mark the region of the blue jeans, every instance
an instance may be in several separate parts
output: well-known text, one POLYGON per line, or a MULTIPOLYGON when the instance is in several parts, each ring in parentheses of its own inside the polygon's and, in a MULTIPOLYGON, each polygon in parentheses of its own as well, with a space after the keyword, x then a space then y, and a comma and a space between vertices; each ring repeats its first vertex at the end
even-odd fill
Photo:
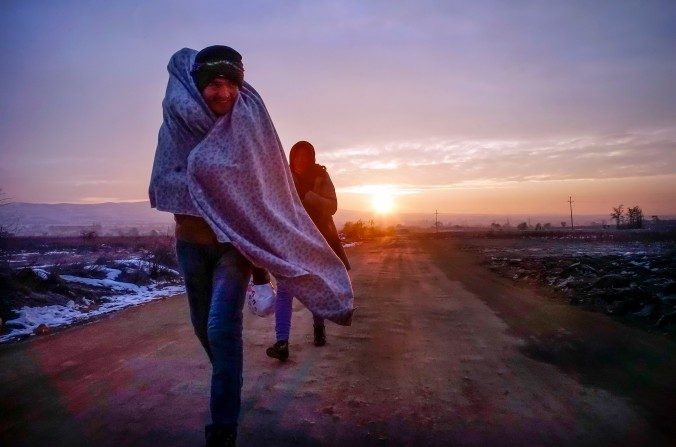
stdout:
POLYGON ((252 271, 251 263, 230 243, 223 243, 216 245, 206 245, 187 242, 179 239, 176 243, 178 261, 184 277, 192 324, 196 335, 204 348, 212 364, 211 392, 210 405, 213 427, 236 428, 241 406, 241 398, 243 359, 242 326, 242 313, 246 290, 252 271))

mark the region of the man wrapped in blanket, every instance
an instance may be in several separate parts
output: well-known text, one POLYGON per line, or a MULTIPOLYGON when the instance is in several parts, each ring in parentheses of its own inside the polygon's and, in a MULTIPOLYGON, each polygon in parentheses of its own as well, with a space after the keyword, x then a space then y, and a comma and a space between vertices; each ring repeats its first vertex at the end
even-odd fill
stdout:
POLYGON ((176 253, 185 280, 192 325, 212 364, 210 409, 212 421, 205 429, 207 445, 235 445, 241 402, 243 346, 242 339, 242 311, 247 285, 255 266, 270 272, 282 283, 314 314, 343 325, 351 324, 353 301, 351 285, 344 266, 312 223, 297 195, 283 150, 269 115, 258 93, 244 81, 244 69, 241 55, 229 46, 210 46, 199 52, 185 48, 174 54, 168 64, 169 79, 163 105, 163 122, 160 129, 149 189, 151 206, 176 215, 176 253))

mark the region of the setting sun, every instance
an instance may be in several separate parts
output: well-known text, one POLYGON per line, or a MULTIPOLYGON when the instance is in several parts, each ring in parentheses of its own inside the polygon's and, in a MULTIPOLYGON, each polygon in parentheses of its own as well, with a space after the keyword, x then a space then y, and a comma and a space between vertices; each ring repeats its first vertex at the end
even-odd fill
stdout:
POLYGON ((394 201, 392 195, 384 192, 381 192, 374 195, 372 199, 372 205, 374 210, 378 213, 386 214, 392 211, 394 207, 394 201))

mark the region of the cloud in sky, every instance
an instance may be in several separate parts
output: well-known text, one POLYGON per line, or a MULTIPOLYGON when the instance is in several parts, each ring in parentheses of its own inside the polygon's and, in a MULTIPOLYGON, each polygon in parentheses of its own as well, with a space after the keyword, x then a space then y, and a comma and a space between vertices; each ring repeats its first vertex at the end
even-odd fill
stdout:
POLYGON ((215 43, 231 44, 243 53, 247 78, 262 93, 286 148, 302 138, 313 142, 335 178, 336 185, 346 191, 366 185, 392 184, 428 192, 433 188, 495 187, 506 182, 553 182, 585 179, 646 178, 673 174, 676 113, 676 4, 669 1, 633 2, 417 2, 361 1, 141 2, 124 0, 116 2, 5 2, 0 5, 0 50, 7 63, 0 76, 3 106, 0 110, 0 173, 4 189, 22 201, 83 201, 87 196, 144 199, 161 116, 161 103, 167 77, 165 68, 171 53, 184 46, 199 48, 215 43))
POLYGON ((354 148, 321 154, 322 161, 330 164, 335 177, 347 188, 365 183, 378 184, 392 183, 392 176, 396 175, 397 184, 415 185, 427 189, 434 185, 444 188, 454 185, 468 185, 494 187, 501 182, 601 179, 654 176, 676 174, 676 138, 666 138, 660 134, 654 135, 625 134, 583 138, 572 140, 472 140, 458 141, 446 140, 410 142, 397 142, 380 147, 354 148))

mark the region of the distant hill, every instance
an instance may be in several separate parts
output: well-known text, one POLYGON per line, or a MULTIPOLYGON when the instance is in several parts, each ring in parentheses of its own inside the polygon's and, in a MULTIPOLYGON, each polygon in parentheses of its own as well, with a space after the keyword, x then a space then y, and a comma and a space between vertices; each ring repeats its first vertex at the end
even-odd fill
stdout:
POLYGON ((149 202, 113 202, 94 204, 75 204, 67 203, 51 204, 16 202, 0 207, 0 223, 9 226, 14 233, 20 235, 64 235, 79 234, 83 229, 92 228, 102 234, 145 234, 154 230, 163 233, 169 230, 173 223, 172 214, 160 212, 150 207, 149 202))
POLYGON ((117 223, 127 225, 137 223, 163 223, 172 222, 171 214, 163 213, 151 208, 148 201, 142 202, 112 202, 92 204, 79 204, 65 203, 51 204, 16 202, 0 208, 0 218, 17 217, 23 222, 30 223, 39 223, 54 225, 86 225, 94 223, 117 223))
MULTIPOLYGON (((68 231, 78 235, 82 227, 95 227, 103 233, 137 232, 142 235, 152 231, 167 232, 173 224, 173 218, 170 213, 160 212, 150 207, 148 200, 141 202, 113 202, 93 204, 73 204, 69 203, 49 204, 17 202, 0 207, 0 223, 12 226, 17 234, 26 235, 63 234, 68 231)), ((508 222, 514 227, 521 222, 530 222, 533 227, 537 223, 550 223, 555 227, 560 227, 561 222, 569 223, 569 215, 481 214, 461 214, 439 213, 438 218, 440 224, 444 226, 487 226, 494 222, 503 225, 508 222)), ((361 220, 368 222, 373 219, 374 223, 387 226, 401 224, 410 226, 431 227, 435 224, 435 213, 397 213, 389 215, 376 215, 371 212, 341 209, 333 217, 339 229, 347 221, 361 220)), ((593 222, 600 223, 604 221, 609 225, 613 223, 607 214, 574 216, 576 225, 588 225, 593 222)), ((675 216, 659 216, 665 220, 675 216)))
MULTIPOLYGON (((148 201, 141 202, 112 202, 93 204, 77 204, 67 203, 51 204, 18 202, 9 204, 0 208, 0 223, 11 227, 14 233, 21 235, 28 235, 79 234, 83 229, 93 228, 104 234, 113 234, 138 230, 140 235, 153 231, 166 232, 173 224, 173 217, 171 213, 161 212, 151 208, 148 201)), ((357 211, 341 210, 336 214, 336 224, 340 226, 345 222, 350 220, 369 219, 369 214, 357 211)))

